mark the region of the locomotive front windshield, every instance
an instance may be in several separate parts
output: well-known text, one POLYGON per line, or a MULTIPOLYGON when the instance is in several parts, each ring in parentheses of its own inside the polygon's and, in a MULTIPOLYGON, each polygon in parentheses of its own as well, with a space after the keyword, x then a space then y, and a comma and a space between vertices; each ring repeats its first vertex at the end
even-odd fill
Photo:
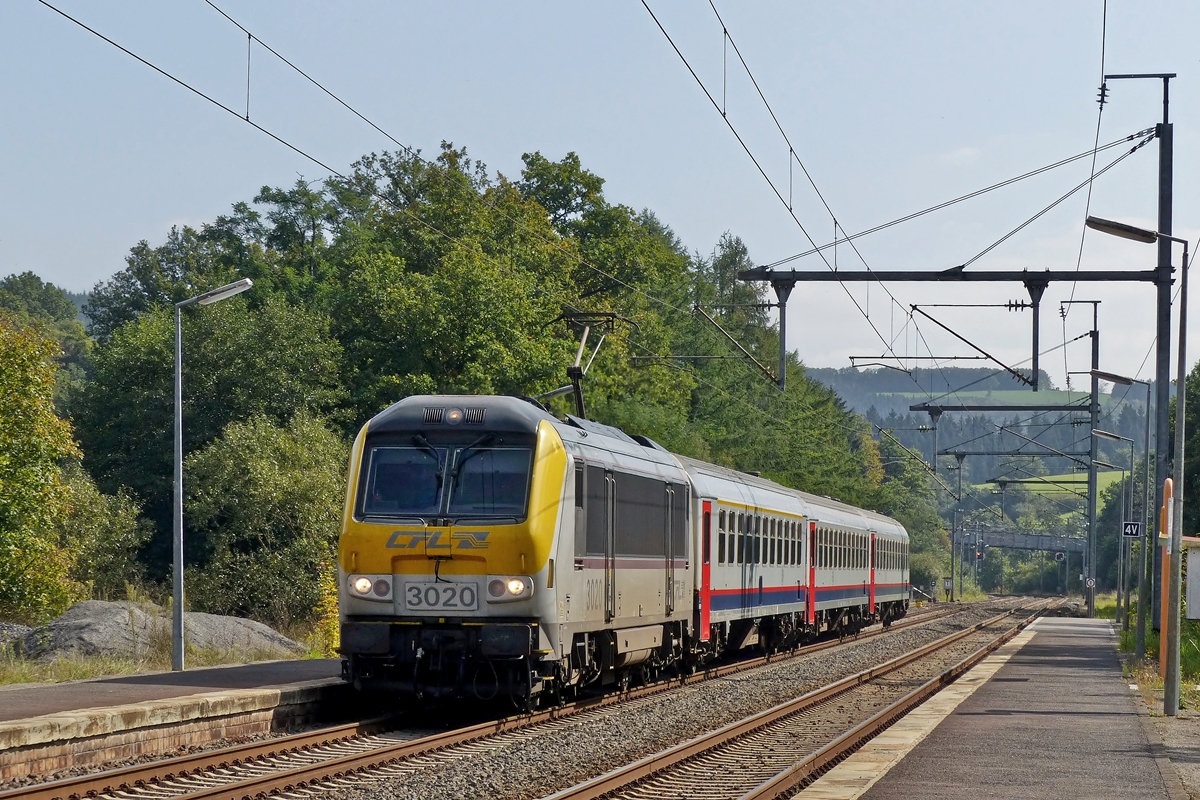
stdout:
POLYGON ((365 516, 398 517, 425 517, 439 515, 466 517, 524 517, 530 481, 531 449, 523 447, 498 447, 482 445, 446 446, 423 442, 410 445, 381 445, 370 447, 365 456, 365 484, 360 501, 360 513, 365 516))

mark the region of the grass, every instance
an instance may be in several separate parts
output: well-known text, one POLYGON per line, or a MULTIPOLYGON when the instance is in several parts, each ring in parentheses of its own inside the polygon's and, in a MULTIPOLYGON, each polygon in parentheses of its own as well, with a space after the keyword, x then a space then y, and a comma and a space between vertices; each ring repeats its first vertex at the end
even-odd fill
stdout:
MULTIPOLYGON (((0 685, 24 683, 52 683, 171 670, 171 635, 169 626, 160 626, 151 634, 145 654, 139 658, 110 655, 76 655, 45 660, 26 659, 18 655, 9 647, 0 647, 0 685)), ((185 659, 189 668, 230 665, 278 659, 282 656, 278 650, 226 650, 215 648, 201 648, 188 645, 185 652, 185 659)), ((320 632, 307 628, 295 627, 283 633, 306 646, 307 651, 297 658, 308 659, 327 657, 320 632)))
MULTIPOLYGON (((1082 493, 1086 493, 1087 486, 1086 482, 1087 472, 1041 476, 1037 479, 1030 479, 1020 485, 1029 492, 1045 496, 1062 496, 1072 489, 1082 493), (1082 483, 1077 483, 1080 479, 1084 479, 1082 483), (1052 483, 1057 481, 1059 485, 1052 483)), ((1102 470, 1097 472, 1097 482, 1098 490, 1102 492, 1111 485, 1117 483, 1121 480, 1122 474, 1121 470, 1102 470)), ((978 484, 973 488, 980 490, 991 489, 991 484, 978 484)))
MULTIPOLYGON (((1180 638, 1180 697, 1181 709, 1200 709, 1200 633, 1200 620, 1181 619, 1180 638)), ((1151 707, 1161 703, 1162 681, 1159 677, 1158 656, 1160 645, 1160 634, 1147 625, 1145 646, 1146 660, 1143 664, 1134 664, 1131 657, 1125 664, 1125 675, 1139 684, 1151 707), (1156 699, 1154 692, 1160 693, 1156 699)), ((1136 634, 1135 629, 1136 601, 1131 604, 1132 612, 1130 629, 1119 633, 1118 652, 1133 654, 1136 649, 1136 634)), ((1112 618, 1115 610, 1115 596, 1109 595, 1097 599, 1097 615, 1112 618)))

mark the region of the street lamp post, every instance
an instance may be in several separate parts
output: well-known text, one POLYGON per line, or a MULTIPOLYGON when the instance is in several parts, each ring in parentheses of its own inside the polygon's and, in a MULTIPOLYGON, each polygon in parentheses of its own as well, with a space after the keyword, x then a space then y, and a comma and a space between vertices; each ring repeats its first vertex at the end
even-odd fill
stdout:
POLYGON ((1179 296, 1179 333, 1176 390, 1176 421, 1173 481, 1175 488, 1172 499, 1170 530, 1167 541, 1167 552, 1170 558, 1167 622, 1165 655, 1166 663, 1164 686, 1164 715, 1175 716, 1178 710, 1180 683, 1180 621, 1182 554, 1183 472, 1185 435, 1186 345, 1187 296, 1189 258, 1188 253, 1189 241, 1166 234, 1094 217, 1087 217, 1086 226, 1108 234, 1145 243, 1177 242, 1183 244, 1183 263, 1181 272, 1179 296))
POLYGON ((182 358, 181 331, 181 309, 194 304, 208 305, 231 297, 252 287, 252 279, 246 278, 179 302, 175 304, 174 419, 174 488, 173 521, 172 670, 179 671, 184 670, 184 628, 183 611, 184 607, 183 502, 182 358))
MULTIPOLYGON (((1125 549, 1126 545, 1123 529, 1128 517, 1132 517, 1133 509, 1134 439, 1099 429, 1092 429, 1092 436, 1118 442, 1129 442, 1129 465, 1128 472, 1130 479, 1127 505, 1124 492, 1122 496, 1121 532, 1118 538, 1118 576, 1117 609, 1122 621, 1122 630, 1128 630, 1127 612, 1128 608, 1128 594, 1126 588, 1126 578, 1127 574, 1125 549)), ((1124 485, 1126 468, 1113 465, 1106 465, 1122 471, 1122 485, 1124 485)), ((1093 377, 1099 378, 1099 374, 1093 377)))
POLYGON ((1150 605, 1153 582, 1153 576, 1151 572, 1153 561, 1151 557, 1152 525, 1149 515, 1150 509, 1150 428, 1151 382, 1098 370, 1094 373, 1097 378, 1120 385, 1131 386, 1136 383, 1145 386, 1146 392, 1144 446, 1144 476, 1141 511, 1142 532, 1141 549, 1142 562, 1138 574, 1138 608, 1136 622, 1136 638, 1135 656, 1138 663, 1145 659, 1146 623, 1150 605))

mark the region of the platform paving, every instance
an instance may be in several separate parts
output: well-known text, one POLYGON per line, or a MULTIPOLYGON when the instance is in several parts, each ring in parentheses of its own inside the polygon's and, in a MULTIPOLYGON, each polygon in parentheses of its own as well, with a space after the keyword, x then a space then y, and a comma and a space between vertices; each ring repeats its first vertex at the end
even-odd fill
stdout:
MULTIPOLYGON (((867 789, 840 795, 868 800, 933 800, 982 796, 992 800, 1026 800, 1032 798, 1151 799, 1185 797, 1167 762, 1155 759, 1154 732, 1122 674, 1111 624, 1103 620, 1045 618, 1031 626, 1032 635, 930 731, 913 734, 915 746, 867 789)), ((844 765, 848 774, 870 762, 864 759, 857 767, 848 760, 844 765)))
POLYGON ((340 659, 309 659, 270 662, 135 675, 53 684, 20 684, 0 686, 0 722, 80 710, 126 705, 226 690, 257 689, 339 677, 340 659))

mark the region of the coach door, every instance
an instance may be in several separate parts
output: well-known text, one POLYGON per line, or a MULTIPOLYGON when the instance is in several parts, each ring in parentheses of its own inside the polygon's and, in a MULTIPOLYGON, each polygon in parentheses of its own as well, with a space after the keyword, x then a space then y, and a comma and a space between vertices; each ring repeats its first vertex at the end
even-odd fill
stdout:
POLYGON ((869 613, 875 613, 875 597, 876 575, 876 532, 872 531, 869 533, 870 539, 870 546, 869 555, 870 559, 869 568, 869 578, 870 582, 869 591, 869 613))
POLYGON ((817 541, 817 523, 809 520, 807 541, 808 545, 808 593, 806 605, 806 620, 808 624, 814 624, 815 618, 817 595, 816 585, 817 541))

